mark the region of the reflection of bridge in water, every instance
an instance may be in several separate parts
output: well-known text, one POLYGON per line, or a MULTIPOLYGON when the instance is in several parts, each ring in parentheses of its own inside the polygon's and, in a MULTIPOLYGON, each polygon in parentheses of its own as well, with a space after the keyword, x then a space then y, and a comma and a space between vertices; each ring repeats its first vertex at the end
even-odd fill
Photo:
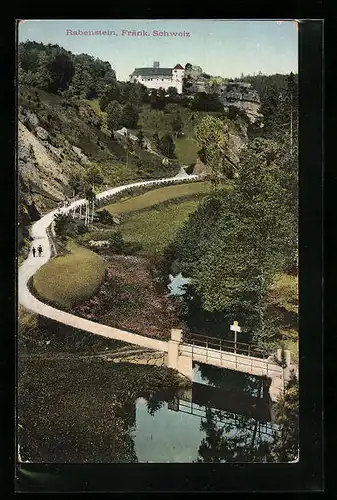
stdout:
POLYGON ((253 396, 247 393, 231 391, 216 387, 197 383, 193 383, 192 388, 185 390, 181 390, 175 398, 168 403, 168 409, 173 411, 187 413, 206 420, 207 410, 211 408, 215 422, 235 424, 244 422, 246 419, 248 426, 251 419, 253 427, 258 421, 259 433, 273 437, 278 428, 274 421, 273 415, 270 410, 270 403, 267 397, 269 391, 265 386, 261 386, 261 390, 259 396, 253 396))
MULTIPOLYGON (((182 400, 177 398, 176 402, 169 402, 168 408, 171 410, 188 414, 201 418, 202 420, 206 420, 207 416, 207 407, 198 405, 195 403, 182 400)), ((210 408, 215 413, 212 417, 212 420, 217 423, 236 425, 242 423, 242 415, 230 413, 232 412, 222 411, 220 416, 216 413, 216 409, 210 408)), ((256 421, 257 423, 259 434, 274 438, 278 430, 278 426, 271 422, 266 422, 256 421)), ((251 427, 252 431, 256 422, 252 422, 251 427)), ((249 423, 247 418, 247 424, 249 423)))

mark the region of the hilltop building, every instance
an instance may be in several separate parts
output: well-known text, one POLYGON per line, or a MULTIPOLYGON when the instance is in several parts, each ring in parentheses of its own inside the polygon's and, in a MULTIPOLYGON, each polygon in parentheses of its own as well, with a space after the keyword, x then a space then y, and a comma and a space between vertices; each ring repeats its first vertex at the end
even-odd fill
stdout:
POLYGON ((150 89, 157 89, 162 88, 166 90, 170 87, 175 87, 180 95, 182 92, 184 69, 179 63, 173 68, 160 68, 159 62, 155 61, 152 67, 140 68, 136 68, 130 76, 130 82, 138 82, 150 89))

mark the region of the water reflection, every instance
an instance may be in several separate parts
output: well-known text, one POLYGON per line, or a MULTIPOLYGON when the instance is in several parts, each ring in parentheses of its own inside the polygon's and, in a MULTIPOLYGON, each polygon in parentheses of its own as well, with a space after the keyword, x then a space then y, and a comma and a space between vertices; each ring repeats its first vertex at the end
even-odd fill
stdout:
POLYGON ((136 427, 133 432, 135 451, 139 462, 262 462, 273 461, 272 449, 279 427, 272 422, 265 396, 264 381, 240 374, 245 380, 241 382, 240 390, 246 389, 234 395, 233 388, 237 381, 236 373, 230 372, 225 376, 218 373, 226 371, 217 369, 217 372, 208 372, 208 376, 203 375, 203 365, 195 367, 195 381, 191 389, 179 390, 172 394, 154 394, 149 398, 139 398, 136 402, 136 427), (242 398, 244 403, 240 406, 242 398))
POLYGON ((179 273, 177 276, 169 275, 170 282, 168 285, 168 287, 170 291, 170 295, 175 296, 181 296, 185 294, 186 293, 185 288, 185 284, 186 286, 189 282, 189 278, 185 278, 182 274, 183 273, 179 273))

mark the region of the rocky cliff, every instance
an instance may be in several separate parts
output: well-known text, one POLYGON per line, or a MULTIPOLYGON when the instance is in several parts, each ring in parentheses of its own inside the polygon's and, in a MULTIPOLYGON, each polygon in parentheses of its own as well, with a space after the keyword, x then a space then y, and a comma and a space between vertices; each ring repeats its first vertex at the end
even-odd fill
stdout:
MULTIPOLYGON (((234 164, 238 165, 241 151, 243 147, 245 147, 248 142, 247 123, 241 120, 236 120, 235 125, 229 128, 229 141, 230 159, 234 164)), ((192 173, 197 175, 210 173, 210 170, 208 166, 204 164, 200 158, 198 158, 195 165, 192 173)))

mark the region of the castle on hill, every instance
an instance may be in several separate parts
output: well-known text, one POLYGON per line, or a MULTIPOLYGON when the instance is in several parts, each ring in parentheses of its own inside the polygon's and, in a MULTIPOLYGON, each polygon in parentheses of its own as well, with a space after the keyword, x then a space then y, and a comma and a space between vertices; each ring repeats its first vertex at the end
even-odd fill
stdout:
POLYGON ((155 61, 152 67, 140 68, 136 68, 130 76, 130 82, 138 82, 150 89, 157 89, 162 88, 166 91, 169 87, 173 87, 177 89, 178 94, 181 94, 183 89, 183 83, 184 69, 179 63, 173 68, 160 68, 159 61, 155 61))

